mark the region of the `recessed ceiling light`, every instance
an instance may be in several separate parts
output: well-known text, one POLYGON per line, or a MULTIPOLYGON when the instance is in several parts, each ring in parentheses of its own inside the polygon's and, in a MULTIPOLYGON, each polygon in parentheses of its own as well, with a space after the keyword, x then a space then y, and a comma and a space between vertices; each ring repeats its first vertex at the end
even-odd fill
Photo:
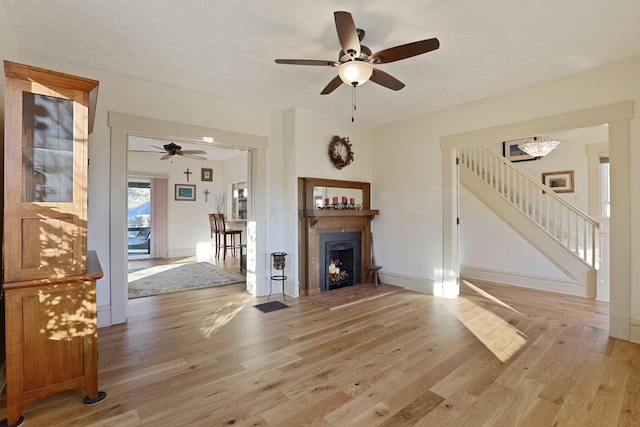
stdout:
POLYGON ((215 142, 214 141, 214 138, 212 137, 205 136, 202 138, 204 142, 211 143, 215 142))

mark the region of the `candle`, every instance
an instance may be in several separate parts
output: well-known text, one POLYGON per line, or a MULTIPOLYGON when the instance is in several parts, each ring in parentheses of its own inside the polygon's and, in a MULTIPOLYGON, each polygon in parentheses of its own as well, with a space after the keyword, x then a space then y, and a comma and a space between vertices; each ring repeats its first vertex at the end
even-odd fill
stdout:
POLYGON ((333 197, 333 204, 337 204, 338 202, 338 197, 333 197))
POLYGON ((324 201, 325 206, 328 206, 329 204, 329 198, 325 198, 324 201))
POLYGON ((345 204, 347 203, 347 198, 346 196, 342 196, 342 203, 345 204))
POLYGON ((352 205, 356 204, 355 203, 355 198, 350 198, 349 203, 352 205))

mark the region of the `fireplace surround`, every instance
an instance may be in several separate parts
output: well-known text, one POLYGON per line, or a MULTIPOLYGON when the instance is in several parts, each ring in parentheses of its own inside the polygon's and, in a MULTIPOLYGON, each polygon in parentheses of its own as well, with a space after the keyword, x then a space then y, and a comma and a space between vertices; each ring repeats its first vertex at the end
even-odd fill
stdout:
MULTIPOLYGON (((365 182, 334 180, 302 177, 298 179, 299 233, 299 264, 300 294, 307 296, 315 295, 324 291, 330 291, 321 281, 321 270, 325 272, 325 259, 321 259, 321 236, 330 234, 347 236, 352 233, 359 234, 359 253, 360 261, 353 279, 360 283, 361 278, 365 277, 366 269, 371 262, 371 222, 380 211, 370 209, 370 184, 365 182), (354 203, 347 203, 351 208, 340 208, 328 207, 321 210, 317 200, 318 188, 329 188, 339 193, 343 191, 351 195, 354 190, 358 190, 361 198, 354 203)), ((354 239, 335 239, 339 241, 354 239)))

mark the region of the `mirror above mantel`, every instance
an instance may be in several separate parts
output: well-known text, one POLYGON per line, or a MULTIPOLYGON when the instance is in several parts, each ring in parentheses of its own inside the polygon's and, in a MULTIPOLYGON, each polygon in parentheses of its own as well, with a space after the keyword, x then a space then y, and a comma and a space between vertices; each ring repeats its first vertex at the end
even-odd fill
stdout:
POLYGON ((313 194, 314 200, 314 209, 335 209, 339 208, 358 209, 362 209, 363 195, 363 190, 358 188, 346 188, 319 186, 314 186, 313 194))
POLYGON ((370 210, 370 184, 365 182, 351 181, 345 181, 315 178, 299 178, 299 206, 304 210, 352 209, 363 210, 370 210))

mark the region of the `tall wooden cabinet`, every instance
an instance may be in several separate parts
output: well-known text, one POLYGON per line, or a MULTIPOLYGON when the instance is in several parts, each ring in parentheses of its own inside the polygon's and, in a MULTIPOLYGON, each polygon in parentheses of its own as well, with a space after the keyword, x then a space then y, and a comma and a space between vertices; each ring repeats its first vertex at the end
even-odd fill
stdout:
POLYGON ((5 103, 3 252, 3 286, 5 298, 7 425, 21 424, 24 404, 37 398, 66 389, 84 387, 86 393, 85 404, 96 403, 104 398, 97 385, 97 343, 96 280, 103 276, 96 254, 87 251, 87 203, 88 135, 91 131, 98 86, 97 81, 6 61, 4 65, 6 80, 5 103))

